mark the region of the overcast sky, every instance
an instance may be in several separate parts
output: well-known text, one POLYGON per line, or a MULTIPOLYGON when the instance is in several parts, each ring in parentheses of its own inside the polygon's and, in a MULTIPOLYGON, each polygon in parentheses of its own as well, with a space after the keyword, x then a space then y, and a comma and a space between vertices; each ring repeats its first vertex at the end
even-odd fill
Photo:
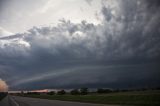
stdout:
POLYGON ((8 85, 10 90, 18 90, 22 89, 27 90, 33 89, 60 88, 77 88, 81 87, 98 88, 102 87, 111 88, 129 88, 152 87, 159 87, 160 85, 160 37, 160 0, 0 0, 0 79, 4 80, 8 85))

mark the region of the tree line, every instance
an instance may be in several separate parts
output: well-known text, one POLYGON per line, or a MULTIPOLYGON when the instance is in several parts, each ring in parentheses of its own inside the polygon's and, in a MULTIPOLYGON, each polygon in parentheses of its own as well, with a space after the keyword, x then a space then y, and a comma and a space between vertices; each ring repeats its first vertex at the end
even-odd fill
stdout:
POLYGON ((19 94, 23 94, 26 95, 24 94, 33 95, 31 94, 38 95, 42 94, 55 95, 63 95, 67 94, 76 95, 85 95, 94 93, 103 94, 117 92, 124 92, 128 90, 114 90, 106 88, 99 88, 95 91, 89 91, 89 89, 87 88, 81 88, 79 89, 73 89, 69 92, 66 92, 66 90, 60 90, 56 92, 55 91, 45 92, 31 92, 23 93, 23 91, 19 94))
POLYGON ((45 92, 32 92, 34 91, 25 93, 22 91, 21 93, 17 93, 15 94, 14 92, 14 95, 39 95, 43 94, 52 95, 63 95, 67 94, 76 95, 80 95, 95 94, 106 94, 111 93, 122 92, 135 91, 139 91, 154 90, 160 90, 160 88, 150 89, 145 88, 137 89, 115 89, 103 88, 99 88, 93 91, 91 91, 87 88, 83 87, 85 88, 73 89, 68 92, 67 91, 63 89, 56 92, 55 91, 45 92))

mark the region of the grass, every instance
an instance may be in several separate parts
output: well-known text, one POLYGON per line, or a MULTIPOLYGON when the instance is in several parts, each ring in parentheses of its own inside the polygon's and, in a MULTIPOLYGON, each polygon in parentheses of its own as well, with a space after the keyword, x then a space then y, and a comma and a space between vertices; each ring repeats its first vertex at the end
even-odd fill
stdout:
POLYGON ((105 104, 114 104, 127 105, 131 105, 148 106, 160 106, 160 91, 140 91, 136 92, 121 92, 117 93, 103 94, 98 94, 82 95, 72 95, 68 94, 64 95, 26 95, 24 96, 30 97, 46 99, 55 100, 69 101, 84 102, 92 103, 105 104))
POLYGON ((7 94, 8 93, 1 92, 0 93, 0 102, 7 94))

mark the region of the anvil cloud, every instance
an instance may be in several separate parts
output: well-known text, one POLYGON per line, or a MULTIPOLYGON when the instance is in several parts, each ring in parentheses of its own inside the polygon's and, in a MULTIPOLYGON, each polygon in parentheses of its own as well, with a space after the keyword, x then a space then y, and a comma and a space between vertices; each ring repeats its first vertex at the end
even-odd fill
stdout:
MULTIPOLYGON (((142 87, 158 87, 160 80, 159 76, 160 74, 160 65, 159 67, 160 59, 160 20, 160 5, 159 0, 101 0, 101 9, 97 12, 95 16, 98 20, 99 23, 89 22, 84 19, 77 23, 67 19, 60 19, 57 25, 36 26, 23 33, 12 34, 8 32, 8 36, 3 36, 4 31, 0 31, 0 77, 6 80, 10 86, 11 89, 29 89, 52 88, 61 88, 86 87, 90 87, 94 88, 101 87, 107 87, 120 88, 129 87, 133 88, 142 87)), ((92 7, 92 1, 87 0, 88 5, 92 7)), ((51 7, 46 8, 44 11, 51 7)))

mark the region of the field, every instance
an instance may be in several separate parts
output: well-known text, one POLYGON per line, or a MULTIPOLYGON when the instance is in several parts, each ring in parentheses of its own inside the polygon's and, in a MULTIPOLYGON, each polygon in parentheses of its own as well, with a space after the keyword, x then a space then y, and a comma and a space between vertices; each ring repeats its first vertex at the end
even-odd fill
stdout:
POLYGON ((68 94, 64 95, 32 95, 22 95, 24 96, 38 98, 46 99, 57 100, 69 101, 84 102, 94 103, 103 104, 114 104, 127 105, 131 105, 148 106, 160 106, 160 91, 133 91, 131 92, 120 92, 116 93, 102 94, 96 94, 80 95, 72 95, 68 94))

